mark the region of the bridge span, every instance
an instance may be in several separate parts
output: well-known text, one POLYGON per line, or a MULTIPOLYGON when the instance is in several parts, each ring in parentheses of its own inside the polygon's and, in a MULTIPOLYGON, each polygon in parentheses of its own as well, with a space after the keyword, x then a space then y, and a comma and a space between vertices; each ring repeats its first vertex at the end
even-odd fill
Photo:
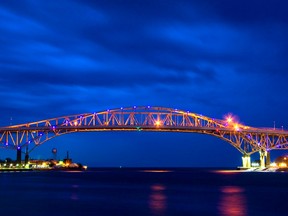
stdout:
POLYGON ((288 132, 282 129, 268 128, 256 128, 241 124, 235 121, 231 115, 224 119, 216 119, 201 115, 188 111, 162 107, 143 106, 135 107, 122 108, 107 110, 98 112, 58 117, 29 123, 0 127, 0 146, 6 148, 11 148, 17 150, 17 158, 21 157, 22 148, 26 148, 26 155, 28 155, 33 149, 51 139, 61 135, 77 132, 106 131, 146 131, 169 132, 178 132, 199 133, 214 136, 227 142, 242 153, 242 167, 247 168, 251 167, 250 155, 256 152, 260 152, 260 166, 263 167, 270 163, 270 151, 274 149, 288 149, 288 132))

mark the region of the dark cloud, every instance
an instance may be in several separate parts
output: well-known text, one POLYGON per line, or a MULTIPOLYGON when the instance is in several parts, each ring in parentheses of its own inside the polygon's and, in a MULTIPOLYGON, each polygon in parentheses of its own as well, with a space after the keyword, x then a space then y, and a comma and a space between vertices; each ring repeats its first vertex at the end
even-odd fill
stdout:
POLYGON ((261 25, 264 23, 270 23, 279 22, 285 25, 287 25, 288 20, 285 8, 287 8, 288 5, 286 1, 278 1, 268 0, 264 2, 260 0, 255 0, 251 1, 247 0, 241 1, 234 1, 224 0, 216 1, 211 0, 207 1, 201 1, 202 7, 209 5, 208 7, 214 9, 214 11, 219 17, 228 22, 239 24, 248 25, 260 24, 261 25))

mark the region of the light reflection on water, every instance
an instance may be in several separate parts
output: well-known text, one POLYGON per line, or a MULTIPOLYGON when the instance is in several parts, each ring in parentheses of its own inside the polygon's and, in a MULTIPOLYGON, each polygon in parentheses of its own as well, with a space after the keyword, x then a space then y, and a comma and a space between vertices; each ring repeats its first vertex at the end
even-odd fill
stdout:
POLYGON ((78 200, 79 199, 78 195, 78 191, 79 185, 72 185, 72 192, 70 198, 72 200, 78 200))
POLYGON ((143 172, 154 173, 165 173, 172 172, 174 171, 168 170, 142 170, 139 172, 143 172))
POLYGON ((227 216, 246 216, 247 214, 247 210, 246 199, 243 188, 236 186, 224 186, 219 190, 221 190, 221 194, 220 201, 218 207, 220 214, 220 215, 227 216))
POLYGON ((167 198, 164 192, 165 192, 166 187, 163 185, 159 184, 155 184, 150 187, 151 191, 151 193, 149 197, 149 207, 153 215, 165 215, 166 210, 167 206, 167 198))

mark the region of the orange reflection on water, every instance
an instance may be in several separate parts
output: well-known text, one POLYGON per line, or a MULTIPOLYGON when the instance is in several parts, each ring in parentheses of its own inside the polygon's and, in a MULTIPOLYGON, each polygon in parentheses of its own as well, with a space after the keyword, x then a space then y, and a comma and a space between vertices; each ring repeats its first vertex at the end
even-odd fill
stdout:
POLYGON ((243 195, 244 190, 243 188, 235 186, 225 186, 221 188, 222 195, 220 199, 220 203, 219 203, 218 207, 220 214, 220 215, 227 216, 246 216, 247 214, 246 198, 244 194, 243 195))
POLYGON ((217 170, 215 171, 210 171, 213 173, 227 174, 227 175, 231 174, 235 174, 243 172, 246 172, 242 170, 217 170))
POLYGON ((170 170, 158 170, 153 169, 149 170, 143 170, 139 172, 147 172, 156 173, 160 173, 173 172, 170 170))
POLYGON ((166 202, 167 198, 164 192, 166 188, 166 187, 160 184, 155 184, 151 186, 151 193, 149 197, 149 206, 153 215, 165 215, 166 207, 166 202))

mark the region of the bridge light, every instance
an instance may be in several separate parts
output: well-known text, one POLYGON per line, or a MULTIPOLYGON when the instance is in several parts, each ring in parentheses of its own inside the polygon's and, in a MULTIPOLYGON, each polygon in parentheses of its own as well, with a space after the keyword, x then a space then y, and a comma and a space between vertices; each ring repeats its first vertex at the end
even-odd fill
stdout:
POLYGON ((240 128, 239 128, 238 124, 234 124, 234 127, 235 131, 239 131, 240 128))
POLYGON ((226 119, 226 120, 228 123, 232 123, 233 122, 233 118, 230 116, 229 115, 226 119))
POLYGON ((78 124, 78 122, 76 120, 74 123, 74 126, 77 126, 78 124))
POLYGON ((161 122, 162 121, 159 120, 155 121, 155 125, 158 126, 162 125, 161 124, 161 122))

